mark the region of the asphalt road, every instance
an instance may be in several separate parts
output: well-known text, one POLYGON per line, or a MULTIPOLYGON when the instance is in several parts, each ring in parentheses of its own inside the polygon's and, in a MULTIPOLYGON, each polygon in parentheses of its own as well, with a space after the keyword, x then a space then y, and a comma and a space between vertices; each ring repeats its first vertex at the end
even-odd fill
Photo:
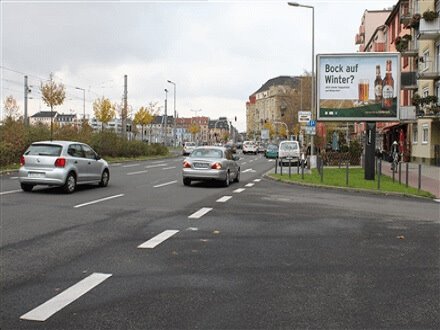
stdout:
POLYGON ((183 185, 180 171, 183 158, 112 165, 110 185, 106 188, 82 187, 72 195, 66 195, 53 188, 41 188, 29 193, 21 192, 14 176, 3 176, 1 183, 1 329, 242 329, 305 328, 440 329, 440 204, 427 200, 288 185, 266 179, 263 175, 274 163, 259 156, 247 155, 241 158, 241 181, 225 188, 209 183, 194 183, 190 188, 183 185))

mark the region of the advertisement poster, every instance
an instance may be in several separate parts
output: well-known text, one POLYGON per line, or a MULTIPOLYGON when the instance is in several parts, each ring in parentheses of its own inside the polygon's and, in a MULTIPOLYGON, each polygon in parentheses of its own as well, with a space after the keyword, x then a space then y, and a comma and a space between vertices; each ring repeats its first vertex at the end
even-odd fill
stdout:
POLYGON ((355 54, 329 54, 317 56, 317 118, 321 121, 399 121, 400 75, 400 53, 357 53, 355 54))

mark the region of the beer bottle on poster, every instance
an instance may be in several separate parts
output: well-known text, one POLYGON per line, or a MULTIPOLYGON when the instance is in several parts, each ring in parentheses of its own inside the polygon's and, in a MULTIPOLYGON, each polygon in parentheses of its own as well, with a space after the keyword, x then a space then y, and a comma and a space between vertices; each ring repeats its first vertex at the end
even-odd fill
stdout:
POLYGON ((386 109, 387 110, 391 109, 393 104, 394 86, 394 80, 392 76, 392 61, 387 59, 386 64, 386 72, 385 76, 383 80, 382 97, 382 109, 386 109))
POLYGON ((383 81, 381 75, 380 65, 376 65, 376 78, 374 84, 375 102, 381 104, 382 100, 382 95, 383 81))

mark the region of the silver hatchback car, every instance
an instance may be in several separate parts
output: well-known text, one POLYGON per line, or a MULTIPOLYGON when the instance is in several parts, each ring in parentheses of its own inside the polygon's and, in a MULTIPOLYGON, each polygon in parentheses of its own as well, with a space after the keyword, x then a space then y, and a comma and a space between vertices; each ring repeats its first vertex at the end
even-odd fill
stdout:
POLYGON ((91 184, 95 183, 102 187, 107 187, 110 177, 110 175, 108 163, 99 156, 91 147, 84 143, 68 141, 44 141, 32 143, 20 159, 19 180, 21 187, 24 191, 31 191, 35 185, 61 186, 66 193, 71 193, 75 191, 77 184, 91 184))
POLYGON ((197 181, 201 180, 203 181, 214 180, 221 181, 225 187, 228 187, 231 181, 239 182, 240 178, 240 167, 237 161, 239 157, 234 155, 230 150, 223 147, 207 146, 203 147, 199 147, 193 150, 189 157, 185 158, 183 162, 183 171, 182 173, 184 185, 190 185, 193 180, 197 181))

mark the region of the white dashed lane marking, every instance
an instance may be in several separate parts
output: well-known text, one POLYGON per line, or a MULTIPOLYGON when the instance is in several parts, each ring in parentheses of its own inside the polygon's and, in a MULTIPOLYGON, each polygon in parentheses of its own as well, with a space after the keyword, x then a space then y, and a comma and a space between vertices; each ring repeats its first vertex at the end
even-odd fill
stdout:
POLYGON ((108 278, 112 276, 112 274, 94 273, 72 286, 46 302, 20 317, 21 319, 37 321, 45 321, 54 314, 62 309, 95 287, 100 284, 108 278))
POLYGON ((138 248, 143 248, 141 249, 147 248, 151 249, 156 247, 158 245, 166 240, 179 232, 179 230, 165 230, 165 231, 157 235, 151 239, 145 242, 138 246, 138 248))
POLYGON ((177 167, 175 166, 171 167, 166 167, 161 170, 167 170, 174 169, 177 167))
POLYGON ((137 163, 138 164, 132 164, 124 165, 121 167, 126 168, 135 167, 141 165, 137 163))
POLYGON ((162 164, 149 165, 145 166, 146 169, 151 168, 163 167, 169 165, 167 164, 162 163, 162 164))
POLYGON ((224 196, 222 197, 215 202, 224 203, 228 201, 228 200, 232 198, 232 196, 224 196))
POLYGON ((23 191, 21 190, 10 190, 12 191, 8 191, 0 192, 0 196, 3 195, 5 195, 17 193, 23 191))
POLYGON ((166 186, 177 183, 177 180, 173 180, 175 181, 172 181, 161 184, 153 186, 155 188, 163 187, 166 186))
POLYGON ((240 193, 244 191, 245 190, 247 189, 244 188, 241 188, 234 190, 233 193, 240 193))
POLYGON ((129 172, 125 174, 127 175, 132 175, 143 174, 148 172, 148 170, 142 170, 144 171, 129 172))
POLYGON ((74 206, 74 208, 78 208, 89 205, 98 203, 112 199, 124 196, 124 194, 121 194, 117 195, 111 196, 104 198, 93 201, 81 204, 74 206))
POLYGON ((256 182, 260 182, 262 180, 260 179, 255 179, 252 181, 256 182))
POLYGON ((188 217, 188 218, 193 219, 198 219, 212 210, 212 208, 201 208, 201 209, 189 216, 188 217))
POLYGON ((252 183, 249 183, 244 186, 246 187, 252 187, 256 184, 252 183))

